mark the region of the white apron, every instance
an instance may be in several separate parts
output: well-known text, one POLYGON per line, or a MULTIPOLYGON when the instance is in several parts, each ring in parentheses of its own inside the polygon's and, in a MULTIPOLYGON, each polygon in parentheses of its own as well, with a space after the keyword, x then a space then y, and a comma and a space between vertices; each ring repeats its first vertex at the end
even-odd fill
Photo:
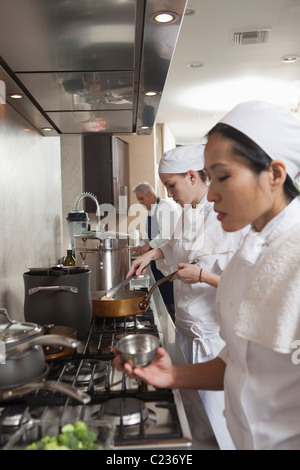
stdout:
MULTIPOLYGON (((241 244, 244 236, 250 228, 234 233, 226 233, 217 219, 213 208, 213 204, 208 202, 206 196, 195 209, 186 206, 172 239, 165 245, 161 247, 168 267, 163 268, 163 263, 157 261, 157 267, 165 273, 175 271, 179 263, 188 263, 197 258, 197 264, 202 268, 220 276, 234 254, 241 244)), ((188 363, 196 363, 205 362, 215 358, 224 346, 224 342, 220 337, 215 302, 217 289, 204 283, 188 284, 175 280, 174 287, 176 330, 179 341, 188 363)), ((234 448, 223 414, 224 408, 224 393, 212 391, 199 391, 204 406, 216 438, 221 449, 230 449, 234 448)))
POLYGON ((300 334, 300 273, 298 268, 300 261, 300 204, 298 200, 294 200, 264 228, 261 233, 250 232, 245 238, 244 244, 231 261, 221 279, 217 293, 217 305, 220 316, 221 335, 226 342, 226 346, 219 355, 226 363, 225 384, 225 413, 229 430, 237 449, 243 450, 278 449, 300 449, 300 421, 299 417, 300 399, 300 367, 292 362, 292 343, 300 334))

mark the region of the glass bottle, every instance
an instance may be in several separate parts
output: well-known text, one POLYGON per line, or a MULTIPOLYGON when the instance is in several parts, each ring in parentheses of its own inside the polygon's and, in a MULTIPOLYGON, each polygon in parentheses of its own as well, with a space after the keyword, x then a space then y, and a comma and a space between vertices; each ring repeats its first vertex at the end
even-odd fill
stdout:
POLYGON ((76 265, 76 261, 73 255, 73 254, 72 250, 67 250, 67 255, 64 261, 64 265, 67 266, 74 266, 76 265))

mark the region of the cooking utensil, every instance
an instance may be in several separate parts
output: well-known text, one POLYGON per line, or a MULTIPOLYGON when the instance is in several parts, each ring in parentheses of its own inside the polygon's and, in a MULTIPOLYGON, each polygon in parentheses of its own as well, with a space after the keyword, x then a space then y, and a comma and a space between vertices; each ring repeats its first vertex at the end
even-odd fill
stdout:
POLYGON ((41 345, 52 345, 68 347, 73 349, 77 347, 81 344, 73 339, 58 335, 53 335, 41 336, 42 327, 33 323, 20 323, 11 319, 6 309, 0 309, 0 314, 5 317, 6 323, 0 325, 0 339, 4 346, 5 350, 5 361, 0 367, 0 389, 14 388, 28 383, 40 376, 46 367, 45 356, 41 345))
MULTIPOLYGON (((130 281, 136 277, 136 270, 135 272, 124 280, 114 287, 108 290, 103 298, 103 300, 106 300, 106 298, 113 299, 121 289, 127 285, 130 281)), ((149 265, 149 264, 143 268, 146 269, 149 265)))
POLYGON ((95 317, 107 318, 110 317, 121 317, 134 316, 143 313, 149 306, 152 294, 157 287, 163 283, 171 279, 177 271, 157 281, 150 289, 148 294, 142 291, 122 291, 117 294, 113 301, 106 301, 102 299, 106 292, 104 291, 96 291, 91 294, 92 299, 93 315, 95 317))
POLYGON ((50 268, 31 268, 23 276, 25 292, 24 311, 25 320, 31 322, 41 325, 48 324, 52 324, 75 328, 79 338, 85 334, 89 329, 92 318, 92 308, 90 284, 90 277, 91 271, 85 266, 66 267, 61 265, 57 265, 50 268))
POLYGON ((64 337, 60 335, 47 335, 45 336, 40 336, 27 341, 23 341, 18 344, 8 345, 6 352, 5 363, 0 365, 0 390, 22 386, 34 380, 42 374, 46 366, 45 356, 42 346, 45 345, 58 345, 74 349, 80 345, 81 343, 71 338, 64 337))
POLYGON ((91 399, 89 395, 81 390, 76 388, 71 385, 56 381, 49 381, 45 380, 49 372, 49 368, 46 364, 45 367, 41 374, 36 376, 33 380, 20 386, 16 387, 12 387, 0 388, 0 401, 4 401, 12 399, 21 397, 37 390, 45 389, 49 391, 58 392, 76 400, 77 401, 83 404, 88 404, 91 399))
POLYGON ((126 276, 130 267, 130 255, 129 236, 128 234, 111 231, 92 231, 80 234, 75 236, 75 257, 78 263, 82 262, 89 265, 91 272, 91 291, 101 290, 106 291, 121 282, 126 276))
POLYGON ((133 365, 136 366, 145 367, 152 363, 156 356, 157 349, 160 345, 160 340, 155 336, 148 334, 139 334, 135 335, 130 335, 125 337, 118 341, 116 346, 121 355, 124 362, 132 361, 133 365))
MULTIPOLYGON (((60 345, 51 346, 50 344, 45 344, 43 347, 46 360, 47 361, 67 356, 73 354, 76 350, 73 348, 67 347, 60 344, 60 345)), ((43 325, 42 335, 61 335, 69 338, 76 339, 76 331, 74 328, 54 325, 43 325)))

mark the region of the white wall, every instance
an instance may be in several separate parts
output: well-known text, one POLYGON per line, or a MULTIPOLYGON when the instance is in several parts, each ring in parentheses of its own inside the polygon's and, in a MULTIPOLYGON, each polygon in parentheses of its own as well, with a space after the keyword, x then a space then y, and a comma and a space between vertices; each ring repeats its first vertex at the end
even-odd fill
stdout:
POLYGON ((7 104, 0 106, 0 307, 7 308, 11 317, 17 320, 23 320, 24 294, 23 274, 30 267, 46 267, 56 263, 63 254, 61 251, 62 219, 60 148, 60 137, 44 137, 30 127, 26 121, 7 104))

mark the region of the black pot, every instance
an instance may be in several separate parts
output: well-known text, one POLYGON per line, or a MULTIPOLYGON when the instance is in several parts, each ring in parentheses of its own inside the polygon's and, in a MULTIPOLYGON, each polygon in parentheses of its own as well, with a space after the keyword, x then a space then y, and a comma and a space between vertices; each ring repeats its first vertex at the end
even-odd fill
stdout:
POLYGON ((90 287, 90 281, 91 271, 86 267, 65 267, 60 265, 49 268, 32 268, 27 272, 23 274, 25 290, 24 312, 25 320, 39 324, 51 324, 70 327, 76 329, 78 338, 82 337, 85 333, 89 330, 92 318, 92 305, 90 287))

